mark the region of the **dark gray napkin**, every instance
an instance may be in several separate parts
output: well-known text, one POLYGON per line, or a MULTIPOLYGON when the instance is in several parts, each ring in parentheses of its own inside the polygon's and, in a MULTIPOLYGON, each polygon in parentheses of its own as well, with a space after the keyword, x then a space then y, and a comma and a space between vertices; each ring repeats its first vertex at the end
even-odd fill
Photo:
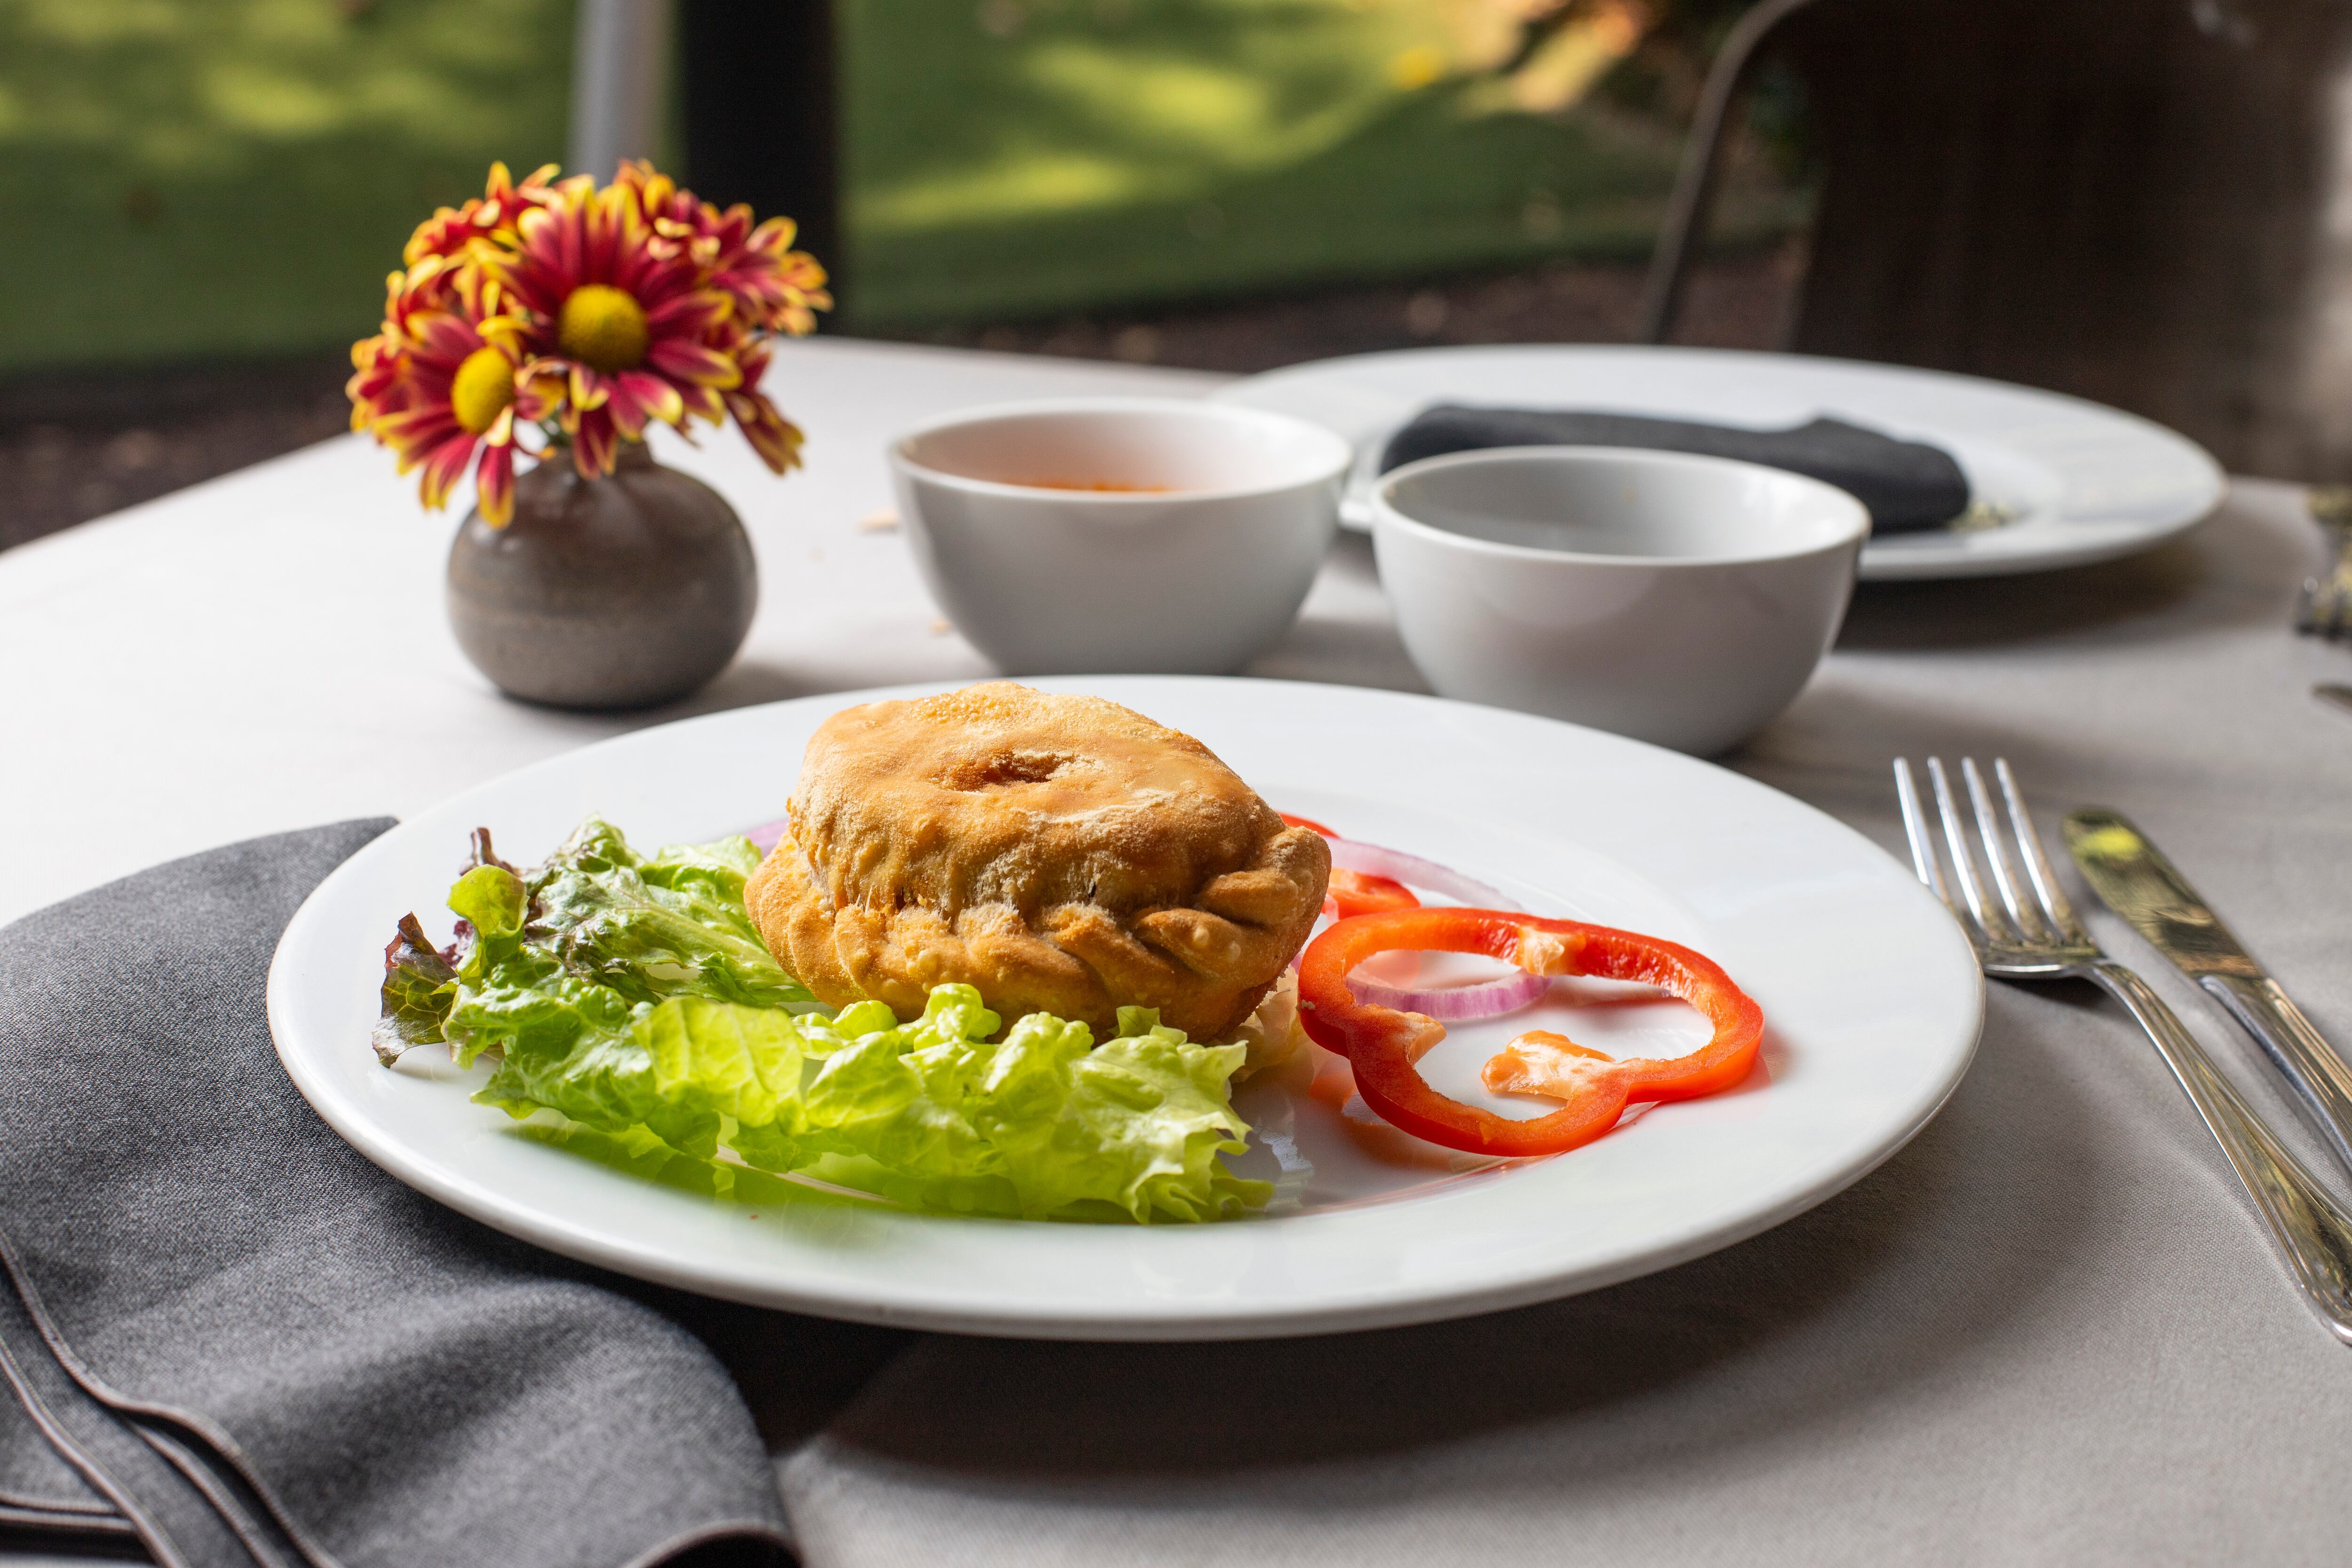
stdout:
POLYGON ((160 1562, 199 1567, 582 1568, 651 1563, 699 1542, 782 1543, 784 1524, 768 1458, 735 1385, 710 1351, 648 1291, 499 1236, 413 1193, 350 1149, 301 1100, 276 1058, 264 1016, 264 977, 279 935, 299 903, 331 868, 391 825, 368 820, 256 840, 152 869, 0 930, 0 1524, 135 1535, 160 1562))
POLYGON ((1870 510, 1874 533, 1921 531, 1948 525, 1967 510, 1972 499, 1966 476, 1952 456, 1933 445, 1906 441, 1826 416, 1785 430, 1759 430, 1613 413, 1441 405, 1425 408, 1391 437, 1381 458, 1382 473, 1410 461, 1455 451, 1517 446, 1587 445, 1675 451, 1738 459, 1815 478, 1853 493, 1870 510))

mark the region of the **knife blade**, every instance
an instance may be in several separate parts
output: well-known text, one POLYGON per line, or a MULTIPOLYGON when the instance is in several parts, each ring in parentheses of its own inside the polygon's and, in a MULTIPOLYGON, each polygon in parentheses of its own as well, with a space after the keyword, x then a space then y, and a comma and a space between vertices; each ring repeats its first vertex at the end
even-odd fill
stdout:
POLYGON ((2090 806, 2068 814, 2063 835, 2076 866, 2095 894, 2188 977, 2214 997, 2252 1038, 2284 1078, 2317 1131, 2348 1171, 2352 1171, 2352 1070, 2303 1011, 2252 955, 2168 858, 2125 816, 2108 807, 2090 806))

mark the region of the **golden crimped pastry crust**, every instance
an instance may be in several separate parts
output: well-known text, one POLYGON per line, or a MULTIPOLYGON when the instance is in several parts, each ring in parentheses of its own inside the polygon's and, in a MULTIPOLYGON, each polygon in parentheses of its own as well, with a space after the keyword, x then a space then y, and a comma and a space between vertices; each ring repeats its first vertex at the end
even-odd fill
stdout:
POLYGON ((809 742, 786 834, 748 883, 747 904, 772 952, 821 999, 836 1005, 877 998, 905 1016, 920 1011, 932 984, 971 983, 1008 1023, 1032 1010, 1086 1021, 1106 1038, 1120 1005, 1158 1007, 1162 1022, 1205 1041, 1230 1038, 1302 945, 1324 900, 1329 850, 1316 832, 1290 827, 1201 742, 1108 701, 994 681, 935 698, 851 707, 827 720, 809 742))

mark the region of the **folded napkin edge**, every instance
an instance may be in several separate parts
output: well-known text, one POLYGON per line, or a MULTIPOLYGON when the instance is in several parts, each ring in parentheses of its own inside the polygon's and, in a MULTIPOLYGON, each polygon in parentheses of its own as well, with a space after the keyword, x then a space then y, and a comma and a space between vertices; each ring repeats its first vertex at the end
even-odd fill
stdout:
POLYGON ((771 1545, 791 1558, 796 1546, 789 1534, 766 1521, 750 1519, 712 1522, 695 1527, 622 1564, 620 1568, 654 1568, 687 1552, 707 1545, 730 1542, 754 1542, 771 1545))
MULTIPOLYGON (((0 1231, 0 1285, 14 1289, 26 1315, 60 1369, 89 1398, 122 1418, 142 1420, 179 1432, 197 1444, 260 1506, 266 1526, 282 1531, 289 1542, 312 1563, 332 1565, 337 1557, 303 1528, 263 1479, 257 1466, 227 1432, 198 1413, 131 1397, 96 1375, 73 1351, 54 1321, 5 1229, 0 1231)), ((220 1483, 220 1478, 199 1479, 189 1468, 202 1459, 175 1456, 151 1436, 148 1441, 221 1512, 225 1526, 243 1537, 249 1527, 223 1499, 209 1495, 220 1483)), ((136 1535, 137 1528, 126 1518, 124 1526, 136 1535)))
POLYGON ((166 858, 52 900, 0 923, 0 939, 5 939, 26 923, 120 888, 132 880, 184 865, 219 852, 266 840, 299 835, 363 827, 373 828, 372 840, 399 825, 401 818, 389 813, 346 817, 266 834, 227 840, 166 858))

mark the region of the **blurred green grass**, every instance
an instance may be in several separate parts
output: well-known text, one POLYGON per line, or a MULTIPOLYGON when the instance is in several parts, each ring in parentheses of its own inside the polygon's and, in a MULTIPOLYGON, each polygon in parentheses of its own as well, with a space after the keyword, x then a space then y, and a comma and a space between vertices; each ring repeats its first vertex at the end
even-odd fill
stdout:
MULTIPOLYGON (((846 229, 843 324, 878 331, 1504 265, 1546 257, 1627 257, 1645 250, 1670 176, 1674 138, 1657 121, 1591 106, 1534 114, 1457 68, 1465 0, 843 0, 846 229)), ((475 191, 493 157, 520 171, 562 155, 572 32, 570 0, 11 0, 0 8, 0 370, 301 353, 334 348, 370 330, 403 238, 430 209, 475 191)), ((1736 240, 1783 231, 1798 216, 1794 197, 1754 182, 1735 188, 1717 232, 1736 240)))
MULTIPOLYGON (((1347 280, 1388 280, 1559 257, 1625 258, 1647 254, 1680 146, 1675 126, 1588 101, 1550 114, 1516 109, 1501 84, 1464 68, 1466 0, 852 0, 845 15, 851 308, 856 324, 897 329, 1347 280)), ((1801 198, 1753 178, 1731 184, 1715 232, 1733 245, 1786 232, 1802 214, 1801 198)))
POLYGON ((321 0, 11 0, 0 8, 0 368, 294 353, 331 348, 370 330, 407 232, 434 207, 478 191, 491 156, 529 167, 562 153, 571 27, 569 6, 544 0, 383 0, 372 6, 321 0))

